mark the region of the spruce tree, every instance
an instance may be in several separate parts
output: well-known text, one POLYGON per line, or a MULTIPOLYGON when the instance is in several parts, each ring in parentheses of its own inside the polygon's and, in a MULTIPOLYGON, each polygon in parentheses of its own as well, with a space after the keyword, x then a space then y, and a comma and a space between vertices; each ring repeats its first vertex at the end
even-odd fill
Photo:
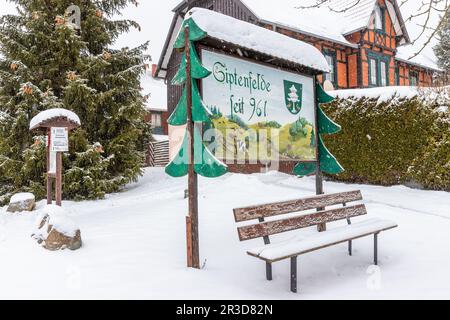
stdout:
POLYGON ((30 191, 43 198, 45 192, 45 143, 43 137, 35 137, 28 131, 30 119, 43 110, 54 108, 66 108, 78 114, 83 126, 70 135, 70 153, 64 155, 64 185, 63 194, 66 199, 94 199, 103 197, 105 193, 116 192, 125 184, 136 180, 141 174, 146 146, 151 136, 149 125, 144 121, 145 109, 145 98, 141 93, 140 78, 144 72, 148 56, 144 54, 148 44, 135 48, 111 49, 118 36, 134 27, 139 28, 137 23, 127 20, 113 20, 116 15, 129 4, 138 5, 136 0, 8 0, 16 4, 18 14, 0 16, 0 203, 5 202, 14 191, 30 191), (67 7, 75 5, 81 9, 81 30, 71 23, 67 7))
POLYGON ((438 64, 448 75, 450 72, 450 14, 448 11, 443 17, 442 25, 438 32, 438 36, 439 42, 434 49, 436 55, 438 59, 438 64))

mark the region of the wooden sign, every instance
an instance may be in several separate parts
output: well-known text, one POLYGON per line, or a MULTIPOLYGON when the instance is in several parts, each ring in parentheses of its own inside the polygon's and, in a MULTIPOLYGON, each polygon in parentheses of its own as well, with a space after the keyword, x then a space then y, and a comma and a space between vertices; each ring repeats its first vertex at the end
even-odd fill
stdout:
POLYGON ((81 126, 81 122, 78 116, 71 111, 59 108, 46 110, 36 115, 30 122, 30 131, 45 131, 47 135, 46 140, 47 194, 47 204, 52 204, 53 200, 52 190, 53 188, 53 181, 55 181, 56 204, 61 207, 62 203, 62 172, 63 168, 62 157, 62 153, 69 151, 69 138, 68 140, 69 131, 81 126))
MULTIPOLYGON (((316 114, 314 77, 281 69, 254 61, 203 49, 201 53, 202 62, 206 68, 212 71, 212 75, 202 80, 202 86, 203 100, 213 114, 213 125, 220 132, 222 137, 228 137, 233 131, 237 142, 224 142, 224 148, 216 148, 221 151, 230 147, 234 150, 238 149, 245 152, 245 158, 254 161, 265 161, 271 159, 263 159, 260 150, 273 150, 271 156, 267 152, 267 156, 282 161, 303 161, 317 162, 316 135, 316 114)), ((226 151, 226 156, 215 153, 217 157, 223 159, 227 158, 234 153, 226 151)))

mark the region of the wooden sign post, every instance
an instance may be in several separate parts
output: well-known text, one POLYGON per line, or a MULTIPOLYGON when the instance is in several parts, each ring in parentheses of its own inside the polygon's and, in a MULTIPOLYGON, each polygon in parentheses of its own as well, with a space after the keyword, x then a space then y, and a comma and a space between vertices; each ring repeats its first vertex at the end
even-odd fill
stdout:
POLYGON ((30 131, 39 131, 47 133, 46 149, 47 189, 47 204, 53 204, 53 181, 55 181, 55 185, 56 205, 61 206, 62 204, 62 153, 69 151, 68 137, 70 131, 80 126, 81 124, 77 115, 70 111, 63 109, 52 109, 42 112, 32 119, 30 126, 30 131))
MULTIPOLYGON (((198 176, 194 169, 194 163, 195 159, 194 152, 194 129, 192 101, 192 90, 187 90, 187 130, 189 138, 189 162, 188 181, 189 203, 189 214, 187 228, 188 241, 187 246, 188 267, 200 269, 199 248, 198 219, 198 176)), ((184 29, 185 35, 186 74, 186 87, 191 89, 193 80, 191 74, 191 61, 189 39, 190 29, 189 26, 184 29)))
POLYGON ((206 33, 199 28, 192 19, 184 21, 182 28, 173 47, 183 52, 182 62, 176 74, 172 80, 172 84, 184 86, 183 94, 175 110, 168 120, 169 125, 176 126, 186 126, 185 137, 182 145, 176 156, 165 168, 166 173, 173 177, 181 177, 188 176, 188 205, 189 211, 186 220, 187 266, 193 268, 200 269, 199 229, 198 215, 198 175, 208 178, 217 178, 228 172, 228 167, 209 151, 203 140, 202 125, 212 125, 212 115, 203 102, 199 89, 198 81, 211 75, 211 71, 205 68, 199 59, 195 42, 206 37, 206 33))
MULTIPOLYGON (((49 176, 54 174, 55 179, 56 183, 55 182, 56 205, 61 206, 62 202, 62 152, 69 152, 68 130, 69 131, 67 127, 50 127, 50 133, 49 140, 50 142, 48 147, 50 155, 50 166, 47 173, 49 176), (52 163, 54 160, 56 163, 52 163)), ((52 202, 50 193, 50 199, 47 199, 47 202, 52 202)))

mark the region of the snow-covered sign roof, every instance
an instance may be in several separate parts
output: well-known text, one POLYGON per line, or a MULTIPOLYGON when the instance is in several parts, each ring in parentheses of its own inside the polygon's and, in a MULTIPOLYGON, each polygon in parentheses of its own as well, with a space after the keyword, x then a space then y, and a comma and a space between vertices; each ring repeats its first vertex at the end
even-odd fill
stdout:
POLYGON ((78 116, 74 112, 61 108, 55 108, 53 109, 49 109, 42 112, 35 116, 30 122, 30 131, 39 128, 43 124, 51 120, 59 118, 66 118, 68 122, 70 122, 80 127, 81 122, 78 116))
POLYGON ((270 30, 213 11, 200 8, 193 8, 187 14, 185 18, 192 18, 203 31, 207 32, 209 37, 257 52, 298 64, 322 72, 329 72, 329 66, 325 58, 319 50, 311 45, 270 30))

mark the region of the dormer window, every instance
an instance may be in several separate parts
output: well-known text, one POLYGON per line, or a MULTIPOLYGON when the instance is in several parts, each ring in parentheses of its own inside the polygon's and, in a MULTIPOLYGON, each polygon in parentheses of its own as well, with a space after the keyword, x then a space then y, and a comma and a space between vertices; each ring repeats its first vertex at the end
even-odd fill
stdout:
POLYGON ((374 13, 374 29, 377 30, 381 31, 385 31, 385 9, 380 7, 381 6, 376 6, 374 13))

